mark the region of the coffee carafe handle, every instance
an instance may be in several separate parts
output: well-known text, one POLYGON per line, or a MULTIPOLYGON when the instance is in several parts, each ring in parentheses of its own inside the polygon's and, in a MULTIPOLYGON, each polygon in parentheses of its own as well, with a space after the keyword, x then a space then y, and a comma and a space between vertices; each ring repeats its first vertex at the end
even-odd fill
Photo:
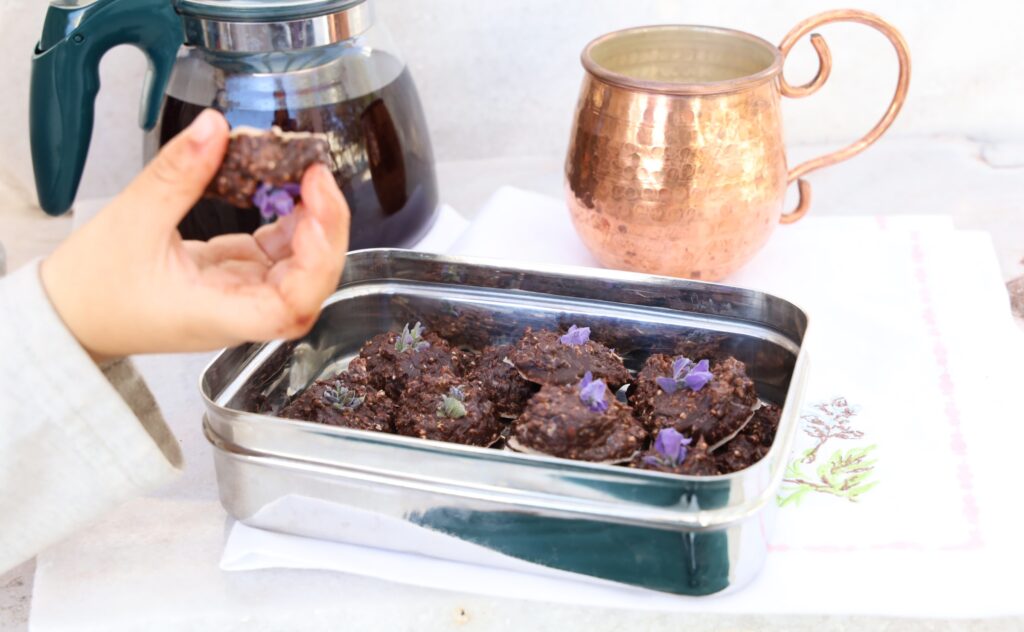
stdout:
MULTIPOLYGON (((857 141, 835 152, 805 162, 789 170, 788 183, 798 182, 799 202, 796 209, 781 216, 780 221, 784 224, 792 223, 802 218, 809 210, 811 199, 810 183, 802 177, 810 172, 845 160, 861 152, 878 139, 891 125, 905 102, 909 84, 911 67, 908 45, 897 29, 879 17, 869 12, 852 9, 842 9, 822 13, 802 21, 786 35, 779 47, 784 59, 797 41, 815 28, 834 22, 852 22, 869 26, 879 31, 890 41, 896 52, 899 64, 899 72, 896 89, 889 106, 883 116, 869 132, 857 141)), ((819 59, 819 70, 815 77, 805 85, 793 86, 787 82, 784 75, 780 75, 780 89, 783 96, 801 98, 812 94, 822 87, 829 77, 832 65, 829 47, 822 36, 813 32, 810 39, 819 59)))
POLYGON ((149 66, 140 112, 140 125, 148 131, 156 123, 178 50, 184 41, 184 27, 170 0, 54 0, 47 13, 42 35, 34 53, 30 91, 30 137, 36 185, 40 206, 50 215, 62 215, 71 207, 79 186, 92 135, 95 99, 99 89, 99 64, 105 53, 115 46, 126 44, 140 48, 148 58, 149 66))

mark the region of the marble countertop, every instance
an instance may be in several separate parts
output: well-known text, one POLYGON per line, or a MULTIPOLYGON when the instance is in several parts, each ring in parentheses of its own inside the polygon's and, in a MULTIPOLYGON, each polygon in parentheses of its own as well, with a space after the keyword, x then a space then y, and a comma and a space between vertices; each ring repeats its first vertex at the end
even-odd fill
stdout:
MULTIPOLYGON (((1024 275, 1024 143, 983 145, 961 138, 888 139, 850 162, 811 176, 815 198, 811 213, 839 215, 916 214, 950 214, 958 227, 983 229, 992 233, 1005 279, 1008 283, 1024 275)), ((611 630, 626 627, 653 630, 678 630, 680 615, 663 615, 527 604, 391 584, 374 580, 322 573, 324 590, 348 590, 346 620, 353 629, 480 630, 521 628, 611 630)), ((552 195, 562 195, 561 158, 536 157, 441 163, 439 169, 443 199, 470 218, 498 186, 508 184, 552 195)), ((686 617, 687 629, 832 630, 864 629, 941 630, 966 628, 978 631, 1021 630, 1024 620, 1009 619, 948 622, 838 616, 765 617, 701 615, 686 617)), ((178 503, 188 525, 211 530, 223 529, 224 515, 217 502, 213 467, 197 419, 171 420, 190 464, 183 478, 153 499, 144 499, 120 513, 146 510, 146 502, 178 503)), ((0 175, 0 193, 9 204, 0 215, 0 238, 6 247, 9 270, 49 251, 71 230, 69 218, 47 218, 34 208, 29 193, 0 175)), ((0 630, 21 630, 27 627, 34 567, 32 562, 0 576, 0 630)), ((278 596, 296 571, 259 572, 232 587, 278 596)), ((159 400, 181 398, 192 378, 155 386, 159 400)), ((188 571, 182 562, 162 567, 164 572, 180 572, 185 582, 192 572, 216 572, 216 551, 203 551, 213 569, 188 571)), ((793 161, 825 152, 823 147, 798 147, 791 153, 793 161)), ((247 629, 273 629, 272 623, 244 622, 247 629)), ((190 356, 197 373, 207 356, 190 356)), ((151 369, 157 360, 143 359, 140 364, 151 369)), ((280 608, 288 609, 285 597, 280 608)))

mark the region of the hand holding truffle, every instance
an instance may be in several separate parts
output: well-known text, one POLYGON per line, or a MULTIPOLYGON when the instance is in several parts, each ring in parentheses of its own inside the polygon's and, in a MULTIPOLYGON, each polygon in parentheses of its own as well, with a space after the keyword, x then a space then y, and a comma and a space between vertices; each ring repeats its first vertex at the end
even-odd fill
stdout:
POLYGON ((249 235, 226 235, 207 242, 182 241, 175 227, 203 194, 224 159, 228 141, 228 125, 221 115, 209 109, 169 144, 115 200, 67 240, 41 265, 42 280, 53 304, 73 334, 94 358, 105 359, 140 353, 208 350, 243 342, 298 337, 310 330, 324 301, 335 288, 343 267, 348 242, 349 210, 327 167, 311 166, 301 179, 301 201, 290 215, 249 235))

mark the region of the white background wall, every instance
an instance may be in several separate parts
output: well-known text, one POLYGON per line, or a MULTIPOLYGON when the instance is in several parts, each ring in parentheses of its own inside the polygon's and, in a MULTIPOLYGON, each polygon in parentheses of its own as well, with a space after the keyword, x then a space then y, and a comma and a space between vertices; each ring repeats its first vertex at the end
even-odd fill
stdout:
MULTIPOLYGON (((1024 31, 1024 4, 1018 0, 775 0, 510 0, 377 0, 379 13, 401 46, 420 89, 439 161, 504 156, 562 156, 582 73, 577 56, 587 41, 607 31, 647 23, 700 23, 745 29, 777 43, 797 21, 825 9, 854 6, 876 12, 901 29, 910 45, 914 63, 909 102, 891 132, 895 135, 957 135, 983 140, 1024 139, 1024 58, 1020 44, 1024 31)), ((786 104, 787 137, 794 143, 848 141, 867 130, 884 109, 894 84, 897 69, 891 47, 883 37, 860 25, 836 25, 822 30, 834 53, 834 70, 828 86, 812 98, 786 104)), ((138 99, 145 63, 140 52, 119 48, 104 60, 95 134, 81 195, 99 197, 115 193, 137 171, 141 160, 141 136, 136 126, 138 99)), ((0 178, 32 188, 27 127, 29 61, 47 4, 44 0, 0 0, 0 122, 0 178)), ((793 82, 811 77, 817 62, 806 40, 798 45, 786 73, 793 82)))

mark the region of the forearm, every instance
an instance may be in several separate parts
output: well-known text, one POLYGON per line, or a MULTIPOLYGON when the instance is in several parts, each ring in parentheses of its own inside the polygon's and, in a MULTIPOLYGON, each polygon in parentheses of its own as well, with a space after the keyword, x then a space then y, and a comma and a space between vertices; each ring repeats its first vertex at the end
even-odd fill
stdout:
POLYGON ((63 324, 47 298, 38 276, 38 265, 33 265, 0 282, 0 520, 0 571, 18 563, 95 519, 104 511, 134 495, 140 494, 171 479, 181 465, 180 449, 164 423, 148 390, 126 360, 99 368, 63 324))

